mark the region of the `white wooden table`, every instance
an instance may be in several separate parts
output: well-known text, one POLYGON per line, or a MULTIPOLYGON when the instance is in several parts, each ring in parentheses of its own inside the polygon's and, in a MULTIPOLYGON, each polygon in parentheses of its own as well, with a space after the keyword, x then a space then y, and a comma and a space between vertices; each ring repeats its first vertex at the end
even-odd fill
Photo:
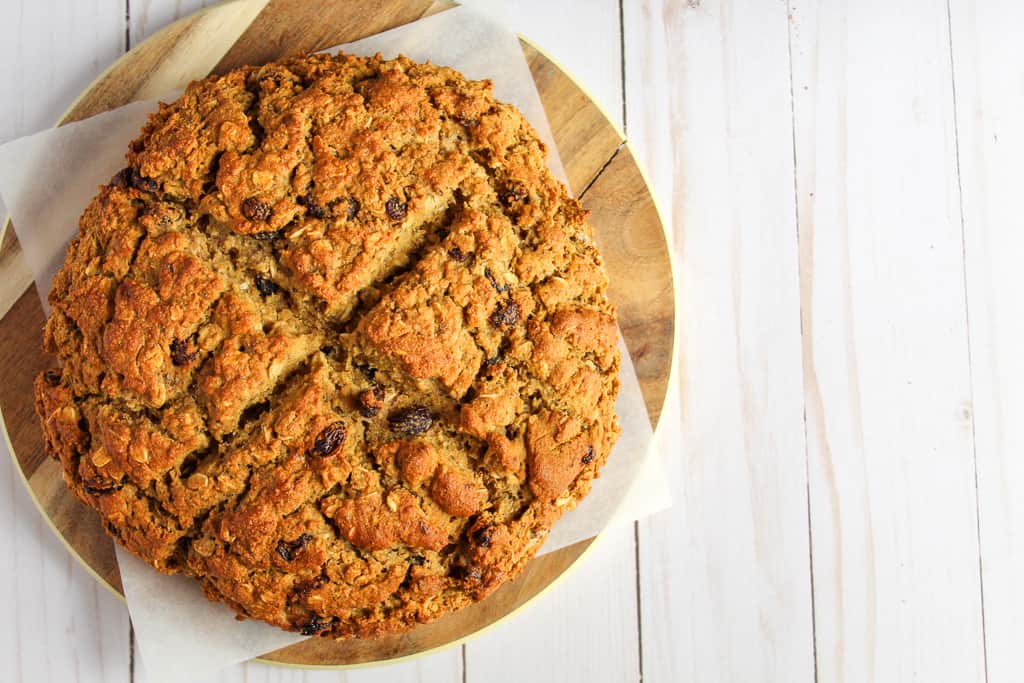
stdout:
MULTIPOLYGON (((566 65, 624 127, 661 197, 679 267, 681 302, 679 395, 665 408, 661 440, 677 502, 673 510, 610 534, 571 577, 521 615, 466 645, 409 663, 349 672, 308 672, 248 664, 220 673, 217 681, 659 681, 1024 681, 1024 477, 1024 6, 1013 0, 735 0, 574 0, 570 2, 469 0, 500 15, 566 65)), ((0 623, 0 681, 146 681, 144 665, 134 654, 127 611, 79 567, 39 517, 5 455, 0 461, 0 602, 9 616, 0 623)), ((0 0, 0 142, 49 126, 80 90, 127 48, 200 3, 195 0, 0 0)))

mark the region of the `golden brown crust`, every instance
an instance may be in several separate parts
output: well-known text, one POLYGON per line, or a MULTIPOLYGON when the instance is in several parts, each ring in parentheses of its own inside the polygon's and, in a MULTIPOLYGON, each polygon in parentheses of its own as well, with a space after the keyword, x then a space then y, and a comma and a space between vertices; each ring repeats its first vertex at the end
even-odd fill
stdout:
POLYGON ((61 461, 69 488, 97 511, 116 540, 161 571, 194 575, 209 598, 225 602, 241 614, 304 633, 348 637, 399 631, 479 600, 516 574, 541 545, 552 524, 588 492, 619 432, 614 412, 619 363, 614 312, 606 297, 607 279, 583 209, 547 171, 544 147, 516 109, 493 100, 489 83, 467 81, 454 70, 408 61, 318 54, 194 82, 177 102, 160 106, 128 153, 128 165, 88 205, 53 289, 43 346, 61 362, 36 380, 36 402, 48 451, 61 461))

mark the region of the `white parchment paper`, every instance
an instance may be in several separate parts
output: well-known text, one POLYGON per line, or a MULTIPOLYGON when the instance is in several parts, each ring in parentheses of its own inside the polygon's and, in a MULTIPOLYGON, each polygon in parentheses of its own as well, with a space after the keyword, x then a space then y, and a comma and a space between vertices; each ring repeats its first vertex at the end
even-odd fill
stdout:
MULTIPOLYGON (((124 166, 124 151, 143 125, 147 113, 156 109, 156 100, 134 103, 77 123, 22 138, 0 146, 0 193, 11 214, 25 258, 31 270, 48 313, 45 294, 63 259, 67 242, 75 235, 80 214, 99 188, 124 166)), ((129 610, 149 678, 156 681, 185 681, 287 645, 304 638, 255 621, 238 622, 229 608, 206 600, 193 579, 162 575, 118 546, 117 555, 129 610)), ((345 51, 366 56, 381 51, 386 58, 402 53, 414 59, 452 66, 471 78, 492 78, 496 97, 518 106, 548 145, 552 170, 564 182, 565 176, 544 111, 516 36, 466 8, 457 8, 342 47, 345 51)), ((637 378, 626 348, 620 344, 623 353, 622 386, 616 407, 624 431, 591 494, 555 526, 540 553, 544 553, 592 537, 608 527, 644 517, 671 505, 659 458, 651 452, 652 433, 637 378)))

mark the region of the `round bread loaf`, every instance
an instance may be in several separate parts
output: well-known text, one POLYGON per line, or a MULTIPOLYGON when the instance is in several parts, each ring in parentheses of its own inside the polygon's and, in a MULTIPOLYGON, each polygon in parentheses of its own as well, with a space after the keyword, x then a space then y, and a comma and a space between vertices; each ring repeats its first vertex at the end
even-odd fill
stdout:
POLYGON ((585 212, 546 168, 546 148, 516 108, 493 100, 490 82, 466 80, 455 70, 408 60, 315 55, 237 70, 190 84, 181 98, 155 112, 127 154, 127 165, 89 204, 52 289, 43 345, 60 363, 36 378, 36 402, 48 451, 61 462, 67 486, 98 513, 115 540, 160 571, 195 576, 210 599, 225 602, 241 615, 307 634, 366 637, 406 629, 477 601, 514 576, 538 550, 553 523, 587 494, 620 431, 614 411, 620 361, 614 312, 606 297, 607 279, 585 212))

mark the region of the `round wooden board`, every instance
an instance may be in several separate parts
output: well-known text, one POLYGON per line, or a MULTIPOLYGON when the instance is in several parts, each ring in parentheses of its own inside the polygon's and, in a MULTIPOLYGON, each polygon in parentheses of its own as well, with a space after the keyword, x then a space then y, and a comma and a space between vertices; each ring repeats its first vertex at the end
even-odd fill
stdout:
MULTIPOLYGON (((668 384, 672 360, 675 307, 671 263, 663 227, 648 185, 623 137, 588 95, 558 66, 529 43, 522 42, 573 190, 588 209, 611 277, 611 299, 617 304, 621 327, 639 378, 652 424, 656 426, 668 384)), ((449 8, 451 4, 432 0, 386 0, 369 3, 290 0, 231 0, 185 18, 155 35, 120 59, 86 91, 60 123, 75 121, 130 102, 182 88, 190 80, 246 64, 258 64, 298 51, 313 51, 357 39, 449 8)), ((121 584, 112 543, 95 515, 65 490, 58 465, 45 454, 32 399, 32 379, 47 363, 40 349, 44 317, 35 287, 28 280, 14 231, 7 230, 0 245, 0 405, 13 457, 41 511, 79 560, 103 583, 120 596, 121 584)), ((263 660, 296 666, 347 666, 408 657, 459 642, 515 611, 564 574, 594 539, 534 559, 520 576, 480 603, 405 634, 370 640, 335 641, 313 638, 266 655, 263 660)))

